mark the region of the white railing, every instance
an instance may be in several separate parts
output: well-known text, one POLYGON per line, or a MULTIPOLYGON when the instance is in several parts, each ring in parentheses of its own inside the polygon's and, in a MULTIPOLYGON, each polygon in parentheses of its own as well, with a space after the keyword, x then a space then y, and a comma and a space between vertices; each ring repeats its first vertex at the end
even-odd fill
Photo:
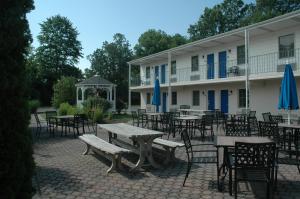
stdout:
MULTIPOLYGON (((212 70, 208 70, 208 64, 200 65, 199 66, 197 71, 192 71, 190 66, 177 66, 176 73, 171 75, 171 84, 174 83, 187 82, 203 80, 216 79, 232 78, 236 77, 245 76, 245 67, 244 60, 227 60, 225 66, 226 64, 226 71, 220 72, 219 67, 220 63, 216 62, 214 63, 214 67, 213 74, 208 74, 212 70)), ((286 63, 291 64, 294 71, 300 71, 300 49, 296 49, 285 53, 281 53, 277 52, 260 55, 252 56, 249 57, 249 63, 248 67, 249 75, 265 75, 273 73, 283 72, 286 63)), ((133 80, 132 77, 132 86, 140 86, 153 85, 155 80, 154 76, 154 72, 152 72, 149 78, 142 76, 137 79, 133 80)), ((169 79, 168 76, 168 71, 166 68, 165 77, 165 84, 168 84, 169 79)), ((159 74, 159 79, 161 84, 163 84, 161 81, 161 74, 159 74)))

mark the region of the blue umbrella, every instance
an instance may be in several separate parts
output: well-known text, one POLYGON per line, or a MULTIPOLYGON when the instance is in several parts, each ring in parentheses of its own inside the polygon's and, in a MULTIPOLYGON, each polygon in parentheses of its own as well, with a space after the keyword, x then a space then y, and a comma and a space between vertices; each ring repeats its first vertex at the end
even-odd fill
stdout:
POLYGON ((284 75, 281 85, 281 91, 279 99, 278 109, 283 109, 288 110, 288 122, 290 125, 290 110, 294 110, 299 109, 298 98, 297 93, 296 82, 293 73, 292 68, 290 64, 286 64, 284 75))
POLYGON ((156 105, 156 112, 159 112, 159 106, 161 105, 160 96, 160 84, 158 78, 155 81, 154 92, 152 100, 152 105, 156 105))

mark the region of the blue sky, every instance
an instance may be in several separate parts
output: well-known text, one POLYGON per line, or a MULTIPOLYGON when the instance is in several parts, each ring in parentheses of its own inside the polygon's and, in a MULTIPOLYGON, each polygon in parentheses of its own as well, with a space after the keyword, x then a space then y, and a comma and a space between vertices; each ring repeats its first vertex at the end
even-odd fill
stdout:
MULTIPOLYGON (((179 33, 186 36, 189 25, 195 23, 203 11, 205 7, 210 7, 223 1, 221 0, 134 0, 35 0, 35 9, 28 16, 31 31, 34 41, 32 46, 36 47, 39 45, 36 38, 40 31, 40 24, 51 16, 59 14, 70 19, 79 32, 79 40, 81 41, 83 49, 83 57, 77 65, 80 69, 88 68, 90 64, 86 57, 96 49, 101 47, 104 41, 112 41, 112 38, 115 33, 122 33, 129 41, 132 48, 136 44, 139 37, 142 33, 151 28, 160 29, 169 34, 179 33)), ((254 1, 252 0, 246 0, 247 3, 254 1)))

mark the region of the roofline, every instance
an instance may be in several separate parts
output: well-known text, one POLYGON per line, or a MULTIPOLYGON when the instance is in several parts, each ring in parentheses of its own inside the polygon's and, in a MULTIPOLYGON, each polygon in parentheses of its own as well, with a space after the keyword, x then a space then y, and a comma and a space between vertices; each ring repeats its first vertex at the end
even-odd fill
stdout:
POLYGON ((112 83, 110 84, 81 84, 79 83, 74 85, 77 87, 78 86, 96 86, 107 85, 112 86, 110 85, 115 86, 117 85, 112 83))
POLYGON ((205 38, 200 40, 195 41, 182 45, 172 48, 153 54, 143 57, 129 61, 127 64, 133 64, 137 62, 140 62, 144 60, 153 58, 160 55, 166 54, 182 49, 189 47, 206 42, 221 38, 245 31, 246 30, 252 30, 269 24, 274 23, 288 19, 299 15, 300 17, 300 9, 295 11, 282 15, 263 21, 253 24, 236 29, 205 38))

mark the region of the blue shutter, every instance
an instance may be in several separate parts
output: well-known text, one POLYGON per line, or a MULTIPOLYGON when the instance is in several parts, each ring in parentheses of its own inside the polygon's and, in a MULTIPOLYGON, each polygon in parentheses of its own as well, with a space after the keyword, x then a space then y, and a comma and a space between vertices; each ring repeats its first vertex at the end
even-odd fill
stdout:
POLYGON ((214 54, 211 54, 207 55, 207 68, 208 66, 207 71, 207 79, 214 79, 214 54))
POLYGON ((161 84, 164 84, 165 82, 165 78, 166 80, 165 75, 166 75, 165 72, 166 65, 161 65, 161 84))
POLYGON ((221 112, 226 113, 228 113, 228 90, 221 90, 221 112))
POLYGON ((226 78, 227 73, 226 68, 226 64, 227 60, 226 51, 222 51, 224 52, 219 52, 219 78, 226 78))
POLYGON ((209 90, 208 93, 208 110, 215 110, 215 91, 213 90, 209 90))

